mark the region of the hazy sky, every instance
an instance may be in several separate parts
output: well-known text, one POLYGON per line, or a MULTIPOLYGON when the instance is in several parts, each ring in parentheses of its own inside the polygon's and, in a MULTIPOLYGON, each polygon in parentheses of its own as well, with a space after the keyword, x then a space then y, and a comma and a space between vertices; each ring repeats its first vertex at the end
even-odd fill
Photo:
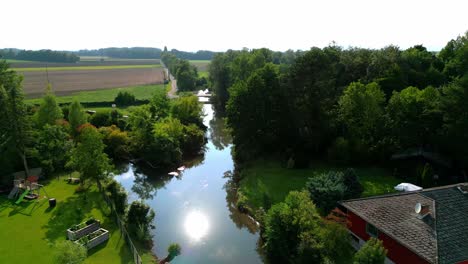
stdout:
POLYGON ((46 48, 63 50, 92 49, 112 46, 116 47, 137 46, 161 48, 165 45, 170 49, 193 51, 201 49, 220 51, 231 49, 267 47, 274 50, 299 49, 308 49, 313 46, 324 47, 333 41, 344 47, 353 46, 379 48, 391 44, 406 48, 415 44, 423 44, 431 50, 438 50, 449 41, 468 30, 468 0, 311 0, 307 1, 291 0, 165 0, 28 0, 0 0, 0 48, 13 47, 25 49, 41 49, 46 48))

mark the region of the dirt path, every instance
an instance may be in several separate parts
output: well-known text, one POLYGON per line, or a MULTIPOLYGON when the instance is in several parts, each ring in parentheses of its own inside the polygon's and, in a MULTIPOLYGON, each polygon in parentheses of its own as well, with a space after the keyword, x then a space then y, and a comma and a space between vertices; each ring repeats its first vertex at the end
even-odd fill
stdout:
POLYGON ((172 99, 172 98, 176 98, 178 97, 177 92, 178 88, 177 87, 177 81, 171 74, 170 76, 171 84, 171 88, 168 92, 168 97, 172 99))

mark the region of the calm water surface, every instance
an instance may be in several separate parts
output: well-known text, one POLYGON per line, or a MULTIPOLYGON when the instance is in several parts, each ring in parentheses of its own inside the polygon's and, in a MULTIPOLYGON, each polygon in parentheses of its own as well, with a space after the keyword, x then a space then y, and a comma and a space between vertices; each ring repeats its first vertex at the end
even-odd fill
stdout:
POLYGON ((231 140, 224 132, 223 121, 214 117, 214 113, 211 105, 205 103, 204 108, 205 115, 204 124, 209 127, 207 133, 208 141, 203 155, 196 159, 186 163, 187 169, 178 177, 168 176, 167 172, 162 173, 140 168, 130 164, 124 167, 121 174, 115 177, 129 193, 129 202, 142 198, 156 213, 154 224, 156 228, 152 233, 154 244, 153 250, 161 259, 167 255, 167 248, 170 243, 177 242, 182 246, 182 254, 174 259, 171 263, 262 263, 262 259, 257 251, 258 229, 254 222, 245 215, 239 213, 234 204, 234 191, 231 187, 230 176, 234 166, 231 154, 231 140))

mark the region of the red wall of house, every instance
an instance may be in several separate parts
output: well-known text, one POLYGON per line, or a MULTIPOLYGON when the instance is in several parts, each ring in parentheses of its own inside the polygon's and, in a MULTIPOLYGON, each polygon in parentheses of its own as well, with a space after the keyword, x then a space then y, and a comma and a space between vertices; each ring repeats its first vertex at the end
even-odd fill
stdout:
POLYGON ((463 261, 456 264, 468 264, 468 260, 463 261))
MULTIPOLYGON (((379 233, 379 239, 383 241, 383 246, 388 250, 387 257, 394 262, 398 264, 400 263, 423 264, 427 264, 429 263, 417 255, 388 236, 383 233, 379 233)), ((348 210, 348 229, 365 241, 367 241, 370 237, 366 231, 366 221, 361 218, 352 212, 348 210)))

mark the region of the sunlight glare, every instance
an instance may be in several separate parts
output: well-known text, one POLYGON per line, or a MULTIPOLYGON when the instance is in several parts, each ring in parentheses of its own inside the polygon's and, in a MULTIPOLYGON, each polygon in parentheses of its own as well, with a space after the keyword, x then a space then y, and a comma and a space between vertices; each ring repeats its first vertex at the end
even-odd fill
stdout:
POLYGON ((193 211, 188 214, 185 220, 184 226, 187 234, 190 238, 196 241, 198 241, 202 238, 208 233, 209 225, 208 218, 201 212, 197 210, 198 211, 193 211))

